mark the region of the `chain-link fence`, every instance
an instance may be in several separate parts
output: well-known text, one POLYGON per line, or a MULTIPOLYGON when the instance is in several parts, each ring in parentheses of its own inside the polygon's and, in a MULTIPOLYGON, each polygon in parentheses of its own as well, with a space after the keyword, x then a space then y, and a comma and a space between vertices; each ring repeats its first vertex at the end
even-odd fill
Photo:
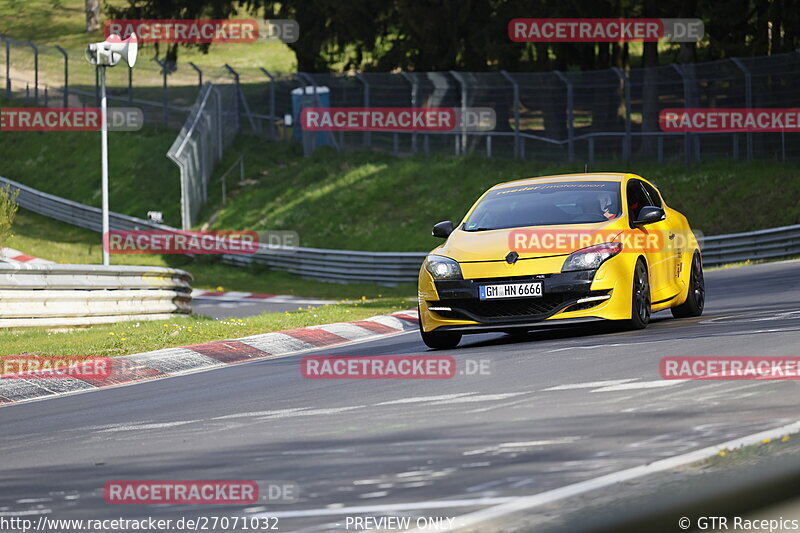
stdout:
MULTIPOLYGON (((489 156, 593 163, 596 158, 628 160, 638 158, 695 162, 707 157, 800 159, 800 148, 793 134, 785 132, 757 133, 682 133, 661 131, 657 120, 664 108, 800 108, 800 52, 762 57, 738 58, 702 63, 644 68, 557 72, 446 72, 335 74, 279 73, 260 68, 200 67, 190 63, 166 64, 141 56, 135 68, 108 69, 109 102, 142 107, 146 121, 180 128, 205 81, 235 85, 239 93, 238 112, 246 128, 271 139, 289 139, 293 131, 283 117, 296 115, 291 92, 299 87, 326 87, 332 107, 490 107, 496 112, 497 124, 493 132, 333 132, 326 143, 340 150, 367 148, 400 154, 442 152, 461 154, 477 152, 489 156)), ((0 94, 44 105, 99 105, 96 71, 85 63, 81 53, 0 36, 0 94)))
MULTIPOLYGON (((684 133, 661 131, 658 114, 665 108, 800 108, 800 51, 773 56, 729 59, 712 62, 644 68, 557 72, 414 72, 342 74, 278 73, 261 68, 203 67, 191 63, 167 64, 140 54, 134 70, 123 66, 107 70, 109 104, 141 107, 146 123, 182 129, 169 154, 181 167, 183 226, 193 225, 205 198, 211 172, 223 149, 241 128, 271 139, 303 141, 306 154, 315 149, 320 140, 338 150, 374 149, 401 155, 417 153, 483 154, 489 157, 594 163, 596 159, 629 161, 634 158, 691 163, 710 158, 800 160, 799 134, 790 132, 731 133, 718 132, 684 133), (339 132, 300 135, 296 123, 299 92, 301 105, 319 105, 322 91, 331 107, 490 107, 498 118, 494 131, 452 132, 413 131, 391 132, 339 132)), ((85 62, 82 53, 0 36, 0 97, 19 99, 31 104, 58 106, 99 106, 99 86, 95 69, 85 62)))
POLYGON ((181 205, 182 227, 186 231, 197 222, 198 213, 207 200, 208 185, 216 163, 222 158, 225 149, 235 138, 239 131, 238 92, 235 85, 216 85, 207 81, 202 88, 180 133, 168 151, 167 156, 179 166, 181 179, 181 205))

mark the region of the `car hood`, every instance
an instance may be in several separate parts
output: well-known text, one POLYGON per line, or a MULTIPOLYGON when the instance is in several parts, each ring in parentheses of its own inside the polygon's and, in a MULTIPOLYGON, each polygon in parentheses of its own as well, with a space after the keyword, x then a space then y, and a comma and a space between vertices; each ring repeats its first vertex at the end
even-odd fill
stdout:
MULTIPOLYGON (((546 232, 573 231, 593 235, 601 231, 610 233, 609 237, 617 235, 623 231, 625 226, 621 219, 594 224, 537 226, 491 230, 475 232, 469 232, 458 229, 454 231, 443 245, 435 249, 431 253, 448 257, 460 262, 503 261, 509 252, 515 249, 510 244, 509 239, 514 232, 533 230, 537 232, 546 232)), ((519 259, 527 259, 566 255, 582 247, 577 245, 574 249, 566 250, 562 249, 537 252, 519 251, 519 259)))

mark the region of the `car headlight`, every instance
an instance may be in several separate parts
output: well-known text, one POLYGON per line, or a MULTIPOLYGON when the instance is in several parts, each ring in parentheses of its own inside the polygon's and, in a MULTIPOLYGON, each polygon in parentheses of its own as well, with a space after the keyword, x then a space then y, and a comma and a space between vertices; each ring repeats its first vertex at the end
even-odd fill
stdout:
POLYGON ((565 261, 560 271, 564 272, 584 270, 593 270, 599 268, 601 264, 610 258, 618 254, 622 251, 622 244, 617 242, 612 242, 608 243, 603 243, 581 249, 571 254, 565 261))
POLYGON ((442 256, 434 255, 430 255, 425 258, 424 267, 435 280, 459 280, 463 279, 459 264, 455 260, 442 256))

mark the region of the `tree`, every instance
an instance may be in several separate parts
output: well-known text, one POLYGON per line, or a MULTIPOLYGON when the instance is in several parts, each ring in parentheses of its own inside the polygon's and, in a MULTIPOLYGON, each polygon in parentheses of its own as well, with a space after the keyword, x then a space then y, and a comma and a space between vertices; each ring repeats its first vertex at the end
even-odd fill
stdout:
POLYGON ((85 0, 85 10, 86 32, 90 33, 99 29, 101 24, 100 21, 100 0, 85 0))

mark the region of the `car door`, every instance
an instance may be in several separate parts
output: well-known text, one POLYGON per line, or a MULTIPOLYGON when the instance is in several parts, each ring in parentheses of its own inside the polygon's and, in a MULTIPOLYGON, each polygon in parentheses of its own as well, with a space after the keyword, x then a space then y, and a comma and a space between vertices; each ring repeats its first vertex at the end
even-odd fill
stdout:
POLYGON ((670 298, 680 292, 680 270, 682 251, 679 243, 683 242, 683 235, 678 235, 681 231, 681 222, 675 219, 675 215, 666 207, 657 189, 647 182, 641 181, 651 206, 652 204, 665 210, 665 219, 657 224, 663 232, 663 243, 664 277, 662 281, 664 285, 664 292, 657 301, 670 298))
MULTIPOLYGON (((642 242, 650 242, 646 236, 654 233, 658 235, 657 242, 663 243, 668 233, 666 220, 633 228, 633 223, 642 207, 658 204, 647 194, 643 181, 636 179, 629 179, 626 189, 628 212, 633 233, 643 233, 642 242)), ((643 254, 647 260, 651 291, 651 302, 656 303, 662 301, 670 291, 669 254, 666 246, 658 246, 653 248, 645 247, 643 254)))

